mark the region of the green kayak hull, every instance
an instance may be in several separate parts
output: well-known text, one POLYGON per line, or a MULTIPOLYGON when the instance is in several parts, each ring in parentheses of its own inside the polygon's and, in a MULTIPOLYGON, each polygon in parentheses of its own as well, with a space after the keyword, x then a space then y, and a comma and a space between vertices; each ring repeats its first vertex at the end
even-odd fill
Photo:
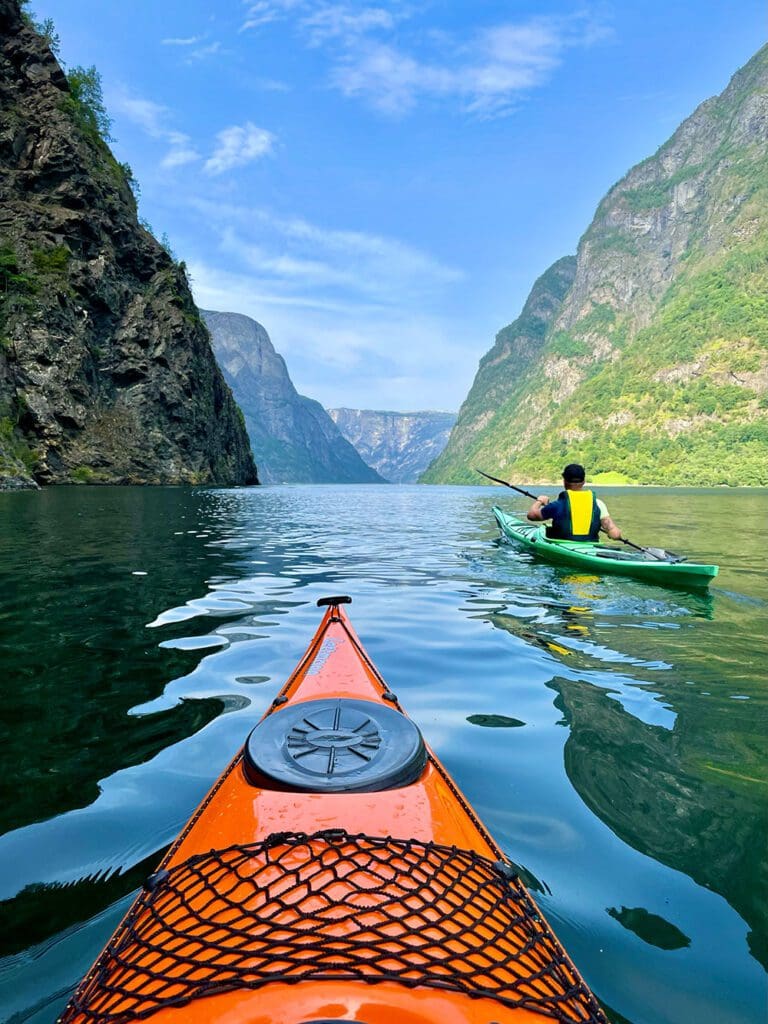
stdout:
POLYGON ((545 525, 527 521, 507 514, 494 505, 493 512, 503 536, 546 561, 599 575, 607 573, 625 575, 656 583, 683 587, 706 588, 719 571, 719 566, 679 561, 661 561, 652 555, 643 555, 638 553, 637 557, 627 557, 626 549, 599 543, 549 540, 545 535, 545 525))

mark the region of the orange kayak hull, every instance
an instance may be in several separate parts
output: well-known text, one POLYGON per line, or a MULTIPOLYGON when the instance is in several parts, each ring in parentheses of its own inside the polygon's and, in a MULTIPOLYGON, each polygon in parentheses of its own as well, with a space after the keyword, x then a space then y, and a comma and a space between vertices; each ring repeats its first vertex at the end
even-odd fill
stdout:
POLYGON ((331 602, 305 655, 246 744, 207 795, 60 1018, 61 1024, 126 1024, 148 1018, 162 1024, 289 1024, 333 1020, 372 1024, 396 1021, 406 1024, 534 1024, 544 1018, 607 1024, 596 1002, 496 844, 434 754, 426 747, 364 650, 341 606, 331 602), (391 721, 415 748, 400 785, 399 766, 385 788, 371 779, 369 762, 397 759, 397 741, 386 731, 391 721), (317 786, 342 787, 340 791, 316 791, 317 786))

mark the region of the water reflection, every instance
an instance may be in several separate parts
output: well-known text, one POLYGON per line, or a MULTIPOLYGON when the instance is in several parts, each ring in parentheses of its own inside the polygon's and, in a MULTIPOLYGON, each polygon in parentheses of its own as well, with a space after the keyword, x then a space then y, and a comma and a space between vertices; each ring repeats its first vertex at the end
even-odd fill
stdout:
POLYGON ((284 487, 237 491, 73 489, 0 497, 0 641, 7 652, 2 770, 17 781, 0 810, 0 887, 6 930, 0 972, 0 1016, 47 1023, 111 930, 128 898, 255 723, 298 658, 317 622, 316 597, 352 592, 354 624, 379 667, 533 888, 596 991, 633 1024, 748 1024, 762 1007, 766 935, 758 894, 766 863, 760 832, 766 807, 765 694, 756 671, 768 619, 759 495, 689 495, 683 541, 676 495, 620 492, 610 505, 637 537, 724 564, 712 595, 673 592, 619 578, 586 577, 541 564, 497 541, 490 508, 499 493, 487 488, 284 487), (734 518, 749 530, 744 539, 729 530, 734 518))
POLYGON ((724 729, 724 709, 715 715, 691 701, 681 708, 672 730, 649 726, 607 698, 607 694, 589 683, 559 678, 552 682, 570 732, 565 747, 565 768, 571 782, 585 803, 625 842, 641 852, 684 873, 708 889, 721 893, 751 926, 747 939, 751 952, 762 964, 768 964, 768 931, 763 894, 759 882, 765 862, 765 782, 758 779, 712 774, 711 763, 719 757, 733 764, 749 763, 764 740, 744 716, 738 730, 724 729))
POLYGON ((650 913, 645 908, 631 908, 623 907, 619 910, 613 907, 607 909, 607 913, 613 918, 644 941, 663 950, 672 950, 684 948, 690 946, 691 940, 677 927, 659 915, 650 913))

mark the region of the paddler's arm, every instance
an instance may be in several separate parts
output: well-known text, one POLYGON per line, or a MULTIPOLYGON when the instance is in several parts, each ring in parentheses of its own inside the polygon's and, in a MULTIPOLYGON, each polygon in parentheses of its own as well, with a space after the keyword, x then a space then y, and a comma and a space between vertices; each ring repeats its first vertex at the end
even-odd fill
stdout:
POLYGON ((622 539, 621 529, 615 524, 609 515, 606 515, 601 518, 601 530, 607 534, 611 539, 616 540, 622 539))
POLYGON ((527 519, 531 521, 543 521, 545 517, 542 514, 542 508, 543 508, 550 503, 550 497, 543 495, 536 498, 527 513, 527 519))

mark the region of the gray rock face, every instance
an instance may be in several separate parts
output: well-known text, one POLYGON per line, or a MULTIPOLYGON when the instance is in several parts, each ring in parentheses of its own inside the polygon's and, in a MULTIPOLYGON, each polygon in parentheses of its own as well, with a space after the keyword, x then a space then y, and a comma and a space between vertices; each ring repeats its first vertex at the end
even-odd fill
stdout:
POLYGON ((377 472, 365 463, 353 446, 348 442, 319 403, 298 394, 289 376, 284 359, 275 351, 266 331, 258 322, 244 315, 224 312, 202 311, 210 331, 217 359, 245 416, 245 422, 254 450, 258 452, 260 477, 263 483, 300 482, 384 482, 377 472))
POLYGON ((543 354, 548 333, 554 320, 561 312, 563 301, 573 283, 576 270, 576 256, 567 256, 557 261, 537 279, 518 318, 498 332, 493 348, 480 360, 478 371, 468 396, 462 404, 455 426, 448 440, 431 465, 426 466, 422 481, 427 483, 444 482, 478 483, 474 464, 494 464, 484 446, 484 441, 494 428, 496 418, 501 419, 505 410, 527 384, 527 372, 543 354))
POLYGON ((406 413, 339 408, 327 410, 330 416, 344 435, 354 446, 368 464, 372 466, 387 480, 394 483, 415 483, 425 469, 443 451, 456 418, 455 413, 429 411, 406 413))
MULTIPOLYGON (((606 195, 579 244, 576 260, 568 263, 570 281, 563 277, 534 346, 523 336, 506 345, 502 334, 484 359, 445 452, 424 478, 431 482, 471 482, 472 466, 494 465, 494 474, 529 481, 553 480, 565 461, 583 462, 593 475, 608 474, 625 482, 678 485, 768 485, 768 352, 764 303, 768 257, 768 46, 764 46, 733 78, 721 95, 702 103, 657 152, 631 169, 606 195)), ((537 282, 520 320, 524 320, 541 282, 549 282, 557 263, 537 282)))
POLYGON ((193 302, 184 270, 137 221, 136 204, 124 171, 99 134, 88 108, 72 93, 66 76, 45 42, 22 17, 17 0, 0 0, 0 477, 9 486, 71 482, 244 484, 258 482, 247 436, 235 404, 212 355, 208 333, 193 302))

